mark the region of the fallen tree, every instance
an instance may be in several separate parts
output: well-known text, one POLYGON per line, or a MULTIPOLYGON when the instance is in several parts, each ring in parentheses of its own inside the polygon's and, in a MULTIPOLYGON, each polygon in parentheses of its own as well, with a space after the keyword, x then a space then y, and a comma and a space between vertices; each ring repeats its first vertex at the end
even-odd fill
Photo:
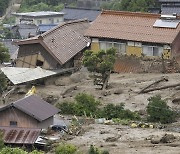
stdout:
POLYGON ((162 77, 162 78, 156 81, 142 89, 139 93, 139 94, 144 93, 146 93, 144 92, 148 90, 147 89, 153 86, 158 84, 159 83, 163 81, 168 81, 168 78, 166 77, 162 77))
POLYGON ((143 91, 142 93, 147 93, 153 91, 165 89, 172 88, 179 86, 180 86, 180 83, 176 83, 178 84, 166 85, 168 86, 157 87, 149 89, 143 91))

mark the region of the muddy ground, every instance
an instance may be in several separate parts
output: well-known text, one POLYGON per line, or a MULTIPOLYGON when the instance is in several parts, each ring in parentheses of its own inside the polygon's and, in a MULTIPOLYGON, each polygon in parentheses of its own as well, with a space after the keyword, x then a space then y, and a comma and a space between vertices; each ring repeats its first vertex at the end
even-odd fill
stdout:
MULTIPOLYGON (((89 73, 84 69, 79 72, 77 72, 71 75, 62 76, 58 77, 54 77, 45 81, 45 85, 36 85, 37 93, 47 101, 53 104, 55 104, 64 100, 72 100, 75 95, 81 92, 85 92, 93 95, 102 102, 102 105, 108 103, 115 103, 113 104, 124 103, 126 108, 135 111, 140 111, 145 113, 146 107, 148 103, 148 98, 157 95, 161 95, 167 102, 169 106, 179 111, 180 109, 180 102, 172 103, 172 100, 180 96, 180 87, 171 88, 160 90, 155 91, 143 94, 139 94, 138 92, 150 84, 158 80, 163 77, 168 78, 168 81, 161 82, 156 86, 162 86, 175 84, 180 83, 180 74, 176 73, 172 74, 135 74, 131 73, 123 74, 111 74, 109 85, 108 89, 103 91, 94 85, 89 73)), ((87 126, 86 132, 82 135, 73 137, 73 139, 68 141, 78 146, 81 150, 86 151, 89 147, 92 144, 103 149, 107 149, 110 153, 115 154, 128 153, 126 154, 143 153, 154 154, 158 153, 171 154, 180 154, 180 124, 178 120, 174 125, 170 125, 165 129, 160 129, 156 128, 152 129, 148 128, 131 128, 130 126, 116 125, 92 124, 87 126), (152 144, 150 140, 154 136, 162 137, 165 133, 174 134, 175 138, 171 143, 166 143, 152 144), (105 141, 109 137, 116 137, 116 141, 105 141)), ((24 97, 25 93, 29 90, 31 86, 23 85, 15 92, 9 95, 6 99, 6 103, 14 101, 20 98, 24 97)))

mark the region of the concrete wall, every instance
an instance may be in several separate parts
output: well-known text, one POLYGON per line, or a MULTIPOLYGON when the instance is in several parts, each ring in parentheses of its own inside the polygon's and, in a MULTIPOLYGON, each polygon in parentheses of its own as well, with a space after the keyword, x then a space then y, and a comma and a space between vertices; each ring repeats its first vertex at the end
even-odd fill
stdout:
MULTIPOLYGON (((39 25, 40 24, 39 21, 43 22, 41 24, 60 24, 64 22, 64 16, 62 15, 58 16, 60 17, 54 16, 56 17, 39 17, 35 18, 31 17, 27 17, 25 18, 33 21, 31 22, 37 25, 39 25)), ((20 22, 23 17, 17 16, 16 19, 16 24, 20 24, 22 22, 20 22)))

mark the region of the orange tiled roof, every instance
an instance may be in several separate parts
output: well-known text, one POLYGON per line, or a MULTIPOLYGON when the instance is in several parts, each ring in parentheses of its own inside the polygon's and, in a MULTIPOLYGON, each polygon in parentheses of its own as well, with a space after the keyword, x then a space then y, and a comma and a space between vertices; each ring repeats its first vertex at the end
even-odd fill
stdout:
POLYGON ((88 42, 90 42, 90 40, 86 37, 83 35, 85 31, 89 26, 89 22, 85 19, 81 19, 83 20, 79 20, 67 22, 63 24, 61 24, 46 32, 41 35, 27 39, 16 42, 16 44, 21 45, 25 44, 29 44, 40 43, 54 58, 62 64, 64 64, 68 61, 79 52, 83 50, 83 49, 87 47, 88 42))
POLYGON ((133 12, 112 11, 103 11, 96 19, 92 24, 88 30, 86 31, 85 35, 90 37, 105 38, 109 38, 127 40, 137 41, 144 42, 165 43, 172 43, 176 37, 180 30, 180 24, 178 25, 176 29, 170 28, 161 28, 153 27, 154 24, 156 20, 160 18, 160 15, 156 14, 133 12))

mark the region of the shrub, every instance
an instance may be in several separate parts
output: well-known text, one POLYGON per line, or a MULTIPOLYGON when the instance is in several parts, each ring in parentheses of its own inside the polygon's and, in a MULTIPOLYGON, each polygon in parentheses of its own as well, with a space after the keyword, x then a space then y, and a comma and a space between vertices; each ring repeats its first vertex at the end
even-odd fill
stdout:
POLYGON ((5 75, 1 72, 0 73, 0 94, 2 94, 2 93, 7 87, 7 80, 5 75))
POLYGON ((88 117, 89 116, 92 114, 96 114, 96 112, 98 108, 99 104, 100 106, 100 101, 96 100, 92 95, 90 95, 83 93, 78 94, 75 98, 76 104, 75 106, 76 114, 82 116, 80 115, 84 115, 84 111, 88 117))
POLYGON ((99 150, 98 148, 92 145, 91 145, 89 150, 88 153, 89 154, 109 154, 109 152, 107 150, 103 151, 99 150))
POLYGON ((76 146, 72 145, 73 144, 62 143, 58 145, 55 150, 55 154, 75 154, 77 150, 76 146))
POLYGON ((3 134, 0 130, 0 150, 4 147, 3 134))
POLYGON ((92 95, 90 95, 83 93, 79 93, 81 94, 76 95, 75 100, 76 101, 72 102, 65 101, 62 103, 57 104, 57 106, 61 111, 61 113, 66 114, 74 114, 80 116, 84 115, 85 112, 87 116, 94 115, 95 115, 98 109, 98 107, 100 103, 99 101, 95 99, 92 95))
POLYGON ((170 123, 174 122, 176 117, 176 113, 172 110, 169 107, 165 101, 160 98, 162 97, 158 95, 158 96, 151 97, 147 100, 149 101, 147 108, 148 118, 149 121, 154 122, 160 122, 164 124, 166 123, 170 123))
POLYGON ((61 111, 61 113, 66 114, 73 114, 71 115, 76 114, 74 102, 67 101, 63 101, 65 102, 59 103, 55 106, 58 107, 61 111))
POLYGON ((5 147, 0 151, 0 154, 27 154, 27 152, 19 148, 15 148, 5 147))
POLYGON ((125 110, 124 108, 124 104, 120 103, 122 104, 117 105, 111 104, 106 105, 103 109, 102 112, 102 117, 104 117, 108 119, 118 118, 123 119, 135 120, 139 120, 140 118, 139 114, 137 112, 133 112, 129 110, 125 110))

